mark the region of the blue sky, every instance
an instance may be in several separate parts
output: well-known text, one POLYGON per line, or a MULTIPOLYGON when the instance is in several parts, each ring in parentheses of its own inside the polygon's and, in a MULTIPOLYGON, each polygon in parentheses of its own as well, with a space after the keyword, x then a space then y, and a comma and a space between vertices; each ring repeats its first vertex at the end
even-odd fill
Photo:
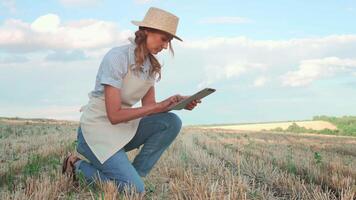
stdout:
POLYGON ((356 3, 352 1, 180 1, 140 0, 129 1, 75 0, 54 0, 36 4, 28 0, 0 0, 0 116, 36 117, 79 120, 79 107, 87 103, 87 95, 94 87, 96 73, 103 55, 112 47, 127 43, 127 37, 131 36, 136 29, 130 20, 142 20, 148 8, 154 6, 167 10, 179 16, 180 20, 177 33, 185 42, 172 41, 176 53, 173 58, 167 51, 157 56, 164 65, 162 71, 162 80, 156 84, 157 101, 162 100, 173 94, 189 95, 204 87, 214 87, 218 91, 207 98, 193 111, 176 111, 186 124, 237 123, 310 119, 316 115, 328 115, 339 116, 356 114, 356 27, 353 23, 356 19, 356 3))

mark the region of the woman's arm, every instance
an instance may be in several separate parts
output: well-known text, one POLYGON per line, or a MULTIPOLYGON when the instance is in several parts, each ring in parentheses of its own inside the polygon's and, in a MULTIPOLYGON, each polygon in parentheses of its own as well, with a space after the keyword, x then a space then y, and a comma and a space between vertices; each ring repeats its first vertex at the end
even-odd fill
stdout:
POLYGON ((147 92, 144 97, 143 97, 141 101, 143 107, 144 106, 149 105, 156 104, 155 95, 155 88, 153 85, 147 92))
POLYGON ((169 106, 177 102, 179 99, 178 95, 173 95, 175 96, 170 97, 163 101, 158 103, 152 101, 152 91, 154 95, 154 90, 150 88, 151 92, 148 92, 149 94, 146 93, 145 97, 145 105, 142 105, 142 107, 134 108, 121 108, 121 90, 110 85, 104 85, 105 100, 105 104, 106 108, 107 116, 112 125, 116 124, 129 121, 134 119, 155 113, 163 112, 167 110, 169 106))
POLYGON ((105 104, 108 118, 111 123, 112 124, 116 124, 138 118, 147 115, 154 113, 156 109, 154 105, 143 106, 139 108, 121 108, 121 93, 120 89, 114 87, 109 85, 105 85, 104 87, 105 99, 105 104))

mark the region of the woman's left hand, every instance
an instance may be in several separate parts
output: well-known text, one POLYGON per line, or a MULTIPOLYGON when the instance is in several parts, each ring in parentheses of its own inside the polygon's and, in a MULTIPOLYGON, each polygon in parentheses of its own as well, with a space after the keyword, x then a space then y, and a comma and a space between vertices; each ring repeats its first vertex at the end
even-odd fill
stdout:
POLYGON ((185 109, 188 110, 192 110, 196 107, 198 103, 201 103, 201 100, 193 100, 193 101, 186 105, 185 109))

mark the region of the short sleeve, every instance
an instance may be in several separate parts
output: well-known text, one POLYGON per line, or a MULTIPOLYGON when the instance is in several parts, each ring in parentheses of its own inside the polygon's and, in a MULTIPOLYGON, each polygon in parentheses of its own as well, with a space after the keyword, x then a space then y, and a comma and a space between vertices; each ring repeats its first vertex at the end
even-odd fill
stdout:
POLYGON ((128 60, 124 53, 118 52, 114 51, 116 50, 110 50, 104 57, 100 66, 101 70, 101 75, 99 78, 99 83, 102 84, 110 85, 112 86, 120 89, 122 86, 122 81, 124 76, 127 72, 127 68, 128 60))

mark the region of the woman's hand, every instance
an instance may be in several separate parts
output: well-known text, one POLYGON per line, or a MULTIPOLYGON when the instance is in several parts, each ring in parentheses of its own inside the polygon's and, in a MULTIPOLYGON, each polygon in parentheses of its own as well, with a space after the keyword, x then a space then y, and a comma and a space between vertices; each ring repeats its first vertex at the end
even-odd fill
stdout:
MULTIPOLYGON (((192 110, 196 107, 198 103, 201 103, 201 100, 197 99, 199 100, 193 100, 192 102, 188 103, 184 109, 188 110, 192 110)), ((191 96, 181 96, 181 100, 183 100, 190 97, 191 96)))
POLYGON ((194 100, 185 106, 187 107, 183 108, 187 110, 192 110, 196 107, 198 103, 201 103, 201 100, 197 99, 199 100, 194 100))
POLYGON ((183 97, 182 96, 177 94, 178 95, 174 95, 158 103, 156 103, 155 108, 155 113, 165 112, 167 111, 169 110, 167 109, 173 105, 177 104, 179 101, 183 99, 183 97))

